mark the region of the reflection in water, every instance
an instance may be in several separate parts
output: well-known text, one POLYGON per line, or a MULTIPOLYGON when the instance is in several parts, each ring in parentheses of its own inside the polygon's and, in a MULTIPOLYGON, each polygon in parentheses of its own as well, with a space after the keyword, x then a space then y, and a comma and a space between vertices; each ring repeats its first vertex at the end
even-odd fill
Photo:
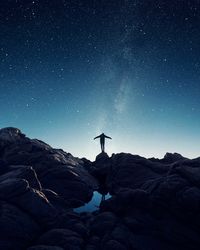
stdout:
MULTIPOLYGON (((83 206, 82 206, 78 208, 74 209, 74 211, 79 213, 82 212, 92 212, 99 209, 100 201, 101 203, 102 196, 99 192, 95 191, 93 194, 92 200, 88 203, 83 206)), ((107 199, 111 197, 108 193, 105 197, 105 199, 107 199)))

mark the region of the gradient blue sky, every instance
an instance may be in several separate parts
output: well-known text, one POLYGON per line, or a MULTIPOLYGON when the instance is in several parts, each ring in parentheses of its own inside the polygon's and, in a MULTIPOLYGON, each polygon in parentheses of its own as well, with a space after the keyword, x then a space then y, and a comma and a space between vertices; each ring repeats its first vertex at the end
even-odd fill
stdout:
POLYGON ((93 160, 100 151, 99 142, 92 139, 102 132, 112 137, 112 141, 108 140, 106 147, 108 153, 127 152, 148 157, 163 157, 166 152, 177 152, 191 158, 199 156, 200 146, 200 19, 200 1, 153 1, 139 0, 84 1, 77 0, 71 1, 63 0, 43 1, 3 0, 0 4, 0 127, 14 126, 20 128, 28 137, 41 139, 55 147, 62 148, 75 156, 88 158, 93 160))

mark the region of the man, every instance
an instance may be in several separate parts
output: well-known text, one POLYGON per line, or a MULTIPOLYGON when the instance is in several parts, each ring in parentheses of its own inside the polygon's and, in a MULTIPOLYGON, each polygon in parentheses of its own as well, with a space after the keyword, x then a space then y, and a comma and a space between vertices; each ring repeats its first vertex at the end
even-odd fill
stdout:
POLYGON ((100 138, 100 143, 102 152, 106 151, 105 150, 105 138, 112 139, 111 137, 107 136, 103 133, 102 134, 94 138, 95 139, 100 138))

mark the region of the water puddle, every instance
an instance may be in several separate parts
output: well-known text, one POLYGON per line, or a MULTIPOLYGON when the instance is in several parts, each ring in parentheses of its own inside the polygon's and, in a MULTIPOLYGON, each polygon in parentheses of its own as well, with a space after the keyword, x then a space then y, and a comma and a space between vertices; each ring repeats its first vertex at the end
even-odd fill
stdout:
MULTIPOLYGON (((79 213, 84 212, 92 212, 99 209, 100 201, 101 203, 102 196, 99 192, 95 191, 93 194, 92 200, 88 203, 83 206, 82 206, 78 208, 74 209, 74 211, 79 213)), ((105 199, 107 199, 111 197, 111 195, 107 194, 105 197, 105 199)))

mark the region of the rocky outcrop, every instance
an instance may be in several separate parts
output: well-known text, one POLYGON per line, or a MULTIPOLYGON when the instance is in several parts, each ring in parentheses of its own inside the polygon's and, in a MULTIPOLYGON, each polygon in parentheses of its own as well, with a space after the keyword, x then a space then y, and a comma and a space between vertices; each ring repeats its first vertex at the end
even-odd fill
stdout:
POLYGON ((37 139, 30 139, 23 134, 19 129, 13 128, 0 129, 0 200, 1 204, 0 208, 1 212, 0 223, 1 232, 0 241, 0 249, 9 250, 19 250, 26 249, 30 244, 35 245, 35 249, 49 249, 54 246, 37 241, 41 235, 45 233, 49 230, 53 230, 60 227, 64 230, 71 230, 76 234, 80 234, 81 243, 87 234, 87 230, 81 220, 79 215, 74 213, 71 209, 89 201, 93 194, 93 190, 98 188, 98 182, 85 169, 81 160, 59 149, 54 149, 47 144, 37 139))
POLYGON ((74 157, 70 154, 58 149, 53 149, 47 144, 39 140, 27 138, 24 134, 21 133, 19 129, 12 128, 0 129, 1 159, 9 165, 15 165, 15 169, 20 168, 22 172, 27 171, 27 166, 29 166, 34 170, 44 189, 50 189, 54 191, 69 202, 73 207, 74 205, 78 206, 90 200, 93 193, 93 189, 97 188, 97 182, 83 167, 82 161, 74 157), (25 166, 23 171, 21 165, 25 166))
POLYGON ((200 235, 199 225, 200 197, 199 181, 200 165, 200 159, 189 160, 177 154, 169 155, 164 159, 158 160, 146 159, 139 156, 122 153, 114 155, 109 159, 108 173, 106 184, 107 190, 112 194, 111 198, 101 203, 100 210, 100 214, 111 212, 115 218, 112 222, 116 224, 111 228, 107 225, 108 231, 104 230, 99 226, 99 230, 103 235, 96 234, 104 243, 101 249, 105 249, 109 245, 110 249, 178 249, 198 249, 200 246, 199 234, 200 235), (122 233, 118 233, 121 237, 116 238, 115 230, 122 233))
POLYGON ((114 154, 110 157, 105 153, 99 154, 94 162, 84 159, 76 158, 60 149, 55 149, 40 140, 27 138, 18 128, 6 128, 0 130, 0 249, 9 250, 109 250, 200 250, 200 215, 200 158, 190 160, 178 154, 167 153, 163 159, 147 158, 124 153, 114 154), (101 202, 99 209, 94 212, 75 213, 74 208, 81 206, 91 200, 93 193, 96 189, 103 195, 110 192, 111 198, 101 202))

